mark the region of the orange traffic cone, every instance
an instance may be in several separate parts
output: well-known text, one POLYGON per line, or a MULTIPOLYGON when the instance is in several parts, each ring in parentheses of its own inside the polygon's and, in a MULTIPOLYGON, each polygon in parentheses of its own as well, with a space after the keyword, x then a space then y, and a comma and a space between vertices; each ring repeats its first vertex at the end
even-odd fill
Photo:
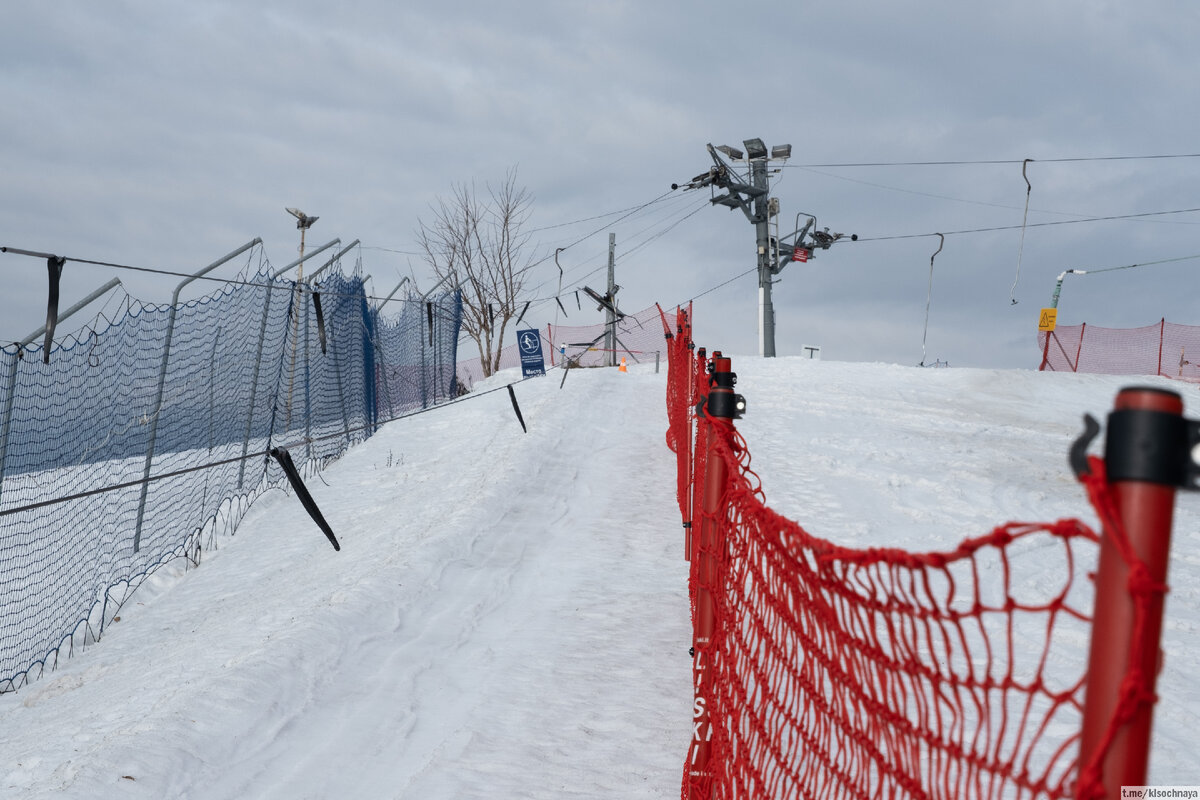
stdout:
POLYGON ((619 369, 620 372, 627 372, 626 360, 625 357, 622 357, 620 362, 619 369))

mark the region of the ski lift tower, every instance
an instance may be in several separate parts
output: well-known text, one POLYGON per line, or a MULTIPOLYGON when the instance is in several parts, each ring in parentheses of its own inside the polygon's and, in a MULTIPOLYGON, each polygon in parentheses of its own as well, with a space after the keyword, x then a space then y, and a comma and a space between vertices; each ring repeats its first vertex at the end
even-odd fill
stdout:
POLYGON ((756 229, 757 265, 759 288, 758 338, 760 356, 775 357, 775 323, 771 292, 774 277, 789 263, 796 261, 806 262, 817 248, 826 249, 844 234, 812 232, 816 219, 810 216, 807 224, 782 238, 771 235, 771 220, 779 214, 779 199, 770 197, 769 176, 772 171, 769 167, 770 162, 784 162, 791 156, 791 144, 777 145, 768 150, 761 138, 744 139, 745 151, 726 145, 706 145, 715 165, 685 185, 686 190, 710 186, 725 190, 724 194, 712 196, 711 203, 741 210, 756 229), (739 174, 720 154, 733 162, 746 164, 745 172, 739 174))

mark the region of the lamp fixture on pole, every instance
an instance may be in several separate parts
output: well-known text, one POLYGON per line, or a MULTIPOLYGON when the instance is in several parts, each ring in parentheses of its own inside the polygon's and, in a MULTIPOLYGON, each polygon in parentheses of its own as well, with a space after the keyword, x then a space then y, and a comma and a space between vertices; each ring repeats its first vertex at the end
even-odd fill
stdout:
MULTIPOLYGON (((759 354, 766 357, 775 357, 775 322, 771 293, 774 278, 791 261, 807 261, 817 249, 827 249, 844 234, 814 230, 816 218, 811 216, 808 224, 783 237, 778 234, 779 203, 777 198, 769 197, 769 174, 780 169, 769 170, 768 163, 786 161, 792 154, 791 144, 776 145, 769 149, 760 137, 744 140, 744 151, 728 145, 706 145, 714 165, 684 185, 683 189, 695 189, 707 186, 714 187, 710 203, 741 210, 756 229, 759 290, 759 312, 758 316, 759 354), (747 164, 744 173, 733 167, 729 162, 747 164), (724 194, 716 195, 716 189, 724 189, 724 194), (772 236, 772 219, 776 230, 772 236)), ((680 184, 672 184, 672 189, 680 188, 680 184)))

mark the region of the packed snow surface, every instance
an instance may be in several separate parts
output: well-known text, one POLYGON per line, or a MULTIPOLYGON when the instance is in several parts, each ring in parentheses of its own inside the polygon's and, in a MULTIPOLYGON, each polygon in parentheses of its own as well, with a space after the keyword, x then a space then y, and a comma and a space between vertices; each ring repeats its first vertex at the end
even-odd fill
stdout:
MULTIPOLYGON (((133 596, 103 637, 16 693, 0 696, 0 798, 675 798, 691 731, 690 630, 682 531, 674 494, 674 457, 665 445, 665 374, 637 364, 626 374, 610 369, 579 370, 521 382, 517 371, 493 377, 463 401, 387 425, 307 484, 343 545, 336 553, 293 496, 275 490, 256 502, 239 529, 194 569, 164 568, 133 596), (523 434, 503 387, 512 381, 530 431, 523 434)), ((770 505, 820 536, 851 546, 888 545, 922 551, 945 549, 1008 520, 1095 519, 1065 460, 1086 411, 1103 420, 1119 387, 1144 383, 1177 390, 1196 406, 1195 387, 1150 379, 736 357, 733 363, 750 410, 740 423, 770 505)), ((1151 777, 1157 784, 1200 784, 1200 762, 1193 757, 1200 702, 1193 675, 1200 653, 1200 507, 1193 495, 1180 495, 1177 507, 1151 777)))

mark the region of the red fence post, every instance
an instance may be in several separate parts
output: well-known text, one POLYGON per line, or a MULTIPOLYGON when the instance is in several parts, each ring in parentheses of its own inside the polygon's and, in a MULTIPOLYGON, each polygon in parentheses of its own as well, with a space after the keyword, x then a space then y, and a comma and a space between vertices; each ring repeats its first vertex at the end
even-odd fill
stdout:
POLYGON ((1165 315, 1160 321, 1160 343, 1158 353, 1158 365, 1156 375, 1162 375, 1162 358, 1163 344, 1165 333, 1165 315))
MULTIPOLYGON (((1072 372, 1078 372, 1084 336, 1086 332, 1087 322, 1081 324, 1080 337, 1078 344, 1075 362, 1072 366, 1072 372)), ((1070 364, 1069 357, 1068 359, 1068 364, 1070 364)))
POLYGON ((1119 520, 1128 538, 1129 555, 1146 565, 1148 574, 1132 575, 1120 545, 1107 530, 1101 540, 1079 762, 1085 770, 1105 743, 1110 722, 1123 705, 1133 716, 1117 729, 1102 763, 1100 776, 1107 798, 1119 798, 1121 785, 1145 786, 1150 742, 1154 687, 1161 664, 1160 641, 1164 595, 1153 586, 1165 586, 1175 493, 1183 483, 1190 447, 1182 400, 1178 393, 1152 388, 1125 388, 1118 395, 1109 418, 1106 440, 1106 470, 1119 520), (1139 590, 1147 609, 1139 621, 1133 590, 1139 590), (1140 685, 1125 685, 1127 671, 1131 680, 1141 679, 1140 685))
MULTIPOLYGON (((698 437, 700 426, 696 424, 694 434, 694 446, 690 465, 691 497, 691 522, 686 531, 685 560, 692 561, 695 550, 695 531, 697 520, 697 509, 703 509, 703 484, 697 480, 698 474, 704 471, 707 458, 707 441, 702 443, 698 437)), ((689 375, 690 385, 689 411, 694 413, 703 396, 701 389, 703 376, 706 372, 707 358, 706 348, 700 347, 697 351, 692 374, 689 375)))
POLYGON ((716 598, 713 591, 720 589, 721 580, 717 555, 725 546, 721 519, 722 501, 729 478, 727 462, 716 453, 716 443, 720 437, 732 444, 733 419, 741 416, 744 401, 732 391, 737 379, 731 369, 731 360, 715 350, 712 359, 709 391, 703 402, 703 413, 713 420, 706 425, 704 481, 700 524, 694 538, 692 558, 697 577, 693 649, 693 738, 685 769, 688 800, 710 800, 712 773, 709 765, 713 728, 710 709, 713 659, 712 642, 716 629, 716 598))

